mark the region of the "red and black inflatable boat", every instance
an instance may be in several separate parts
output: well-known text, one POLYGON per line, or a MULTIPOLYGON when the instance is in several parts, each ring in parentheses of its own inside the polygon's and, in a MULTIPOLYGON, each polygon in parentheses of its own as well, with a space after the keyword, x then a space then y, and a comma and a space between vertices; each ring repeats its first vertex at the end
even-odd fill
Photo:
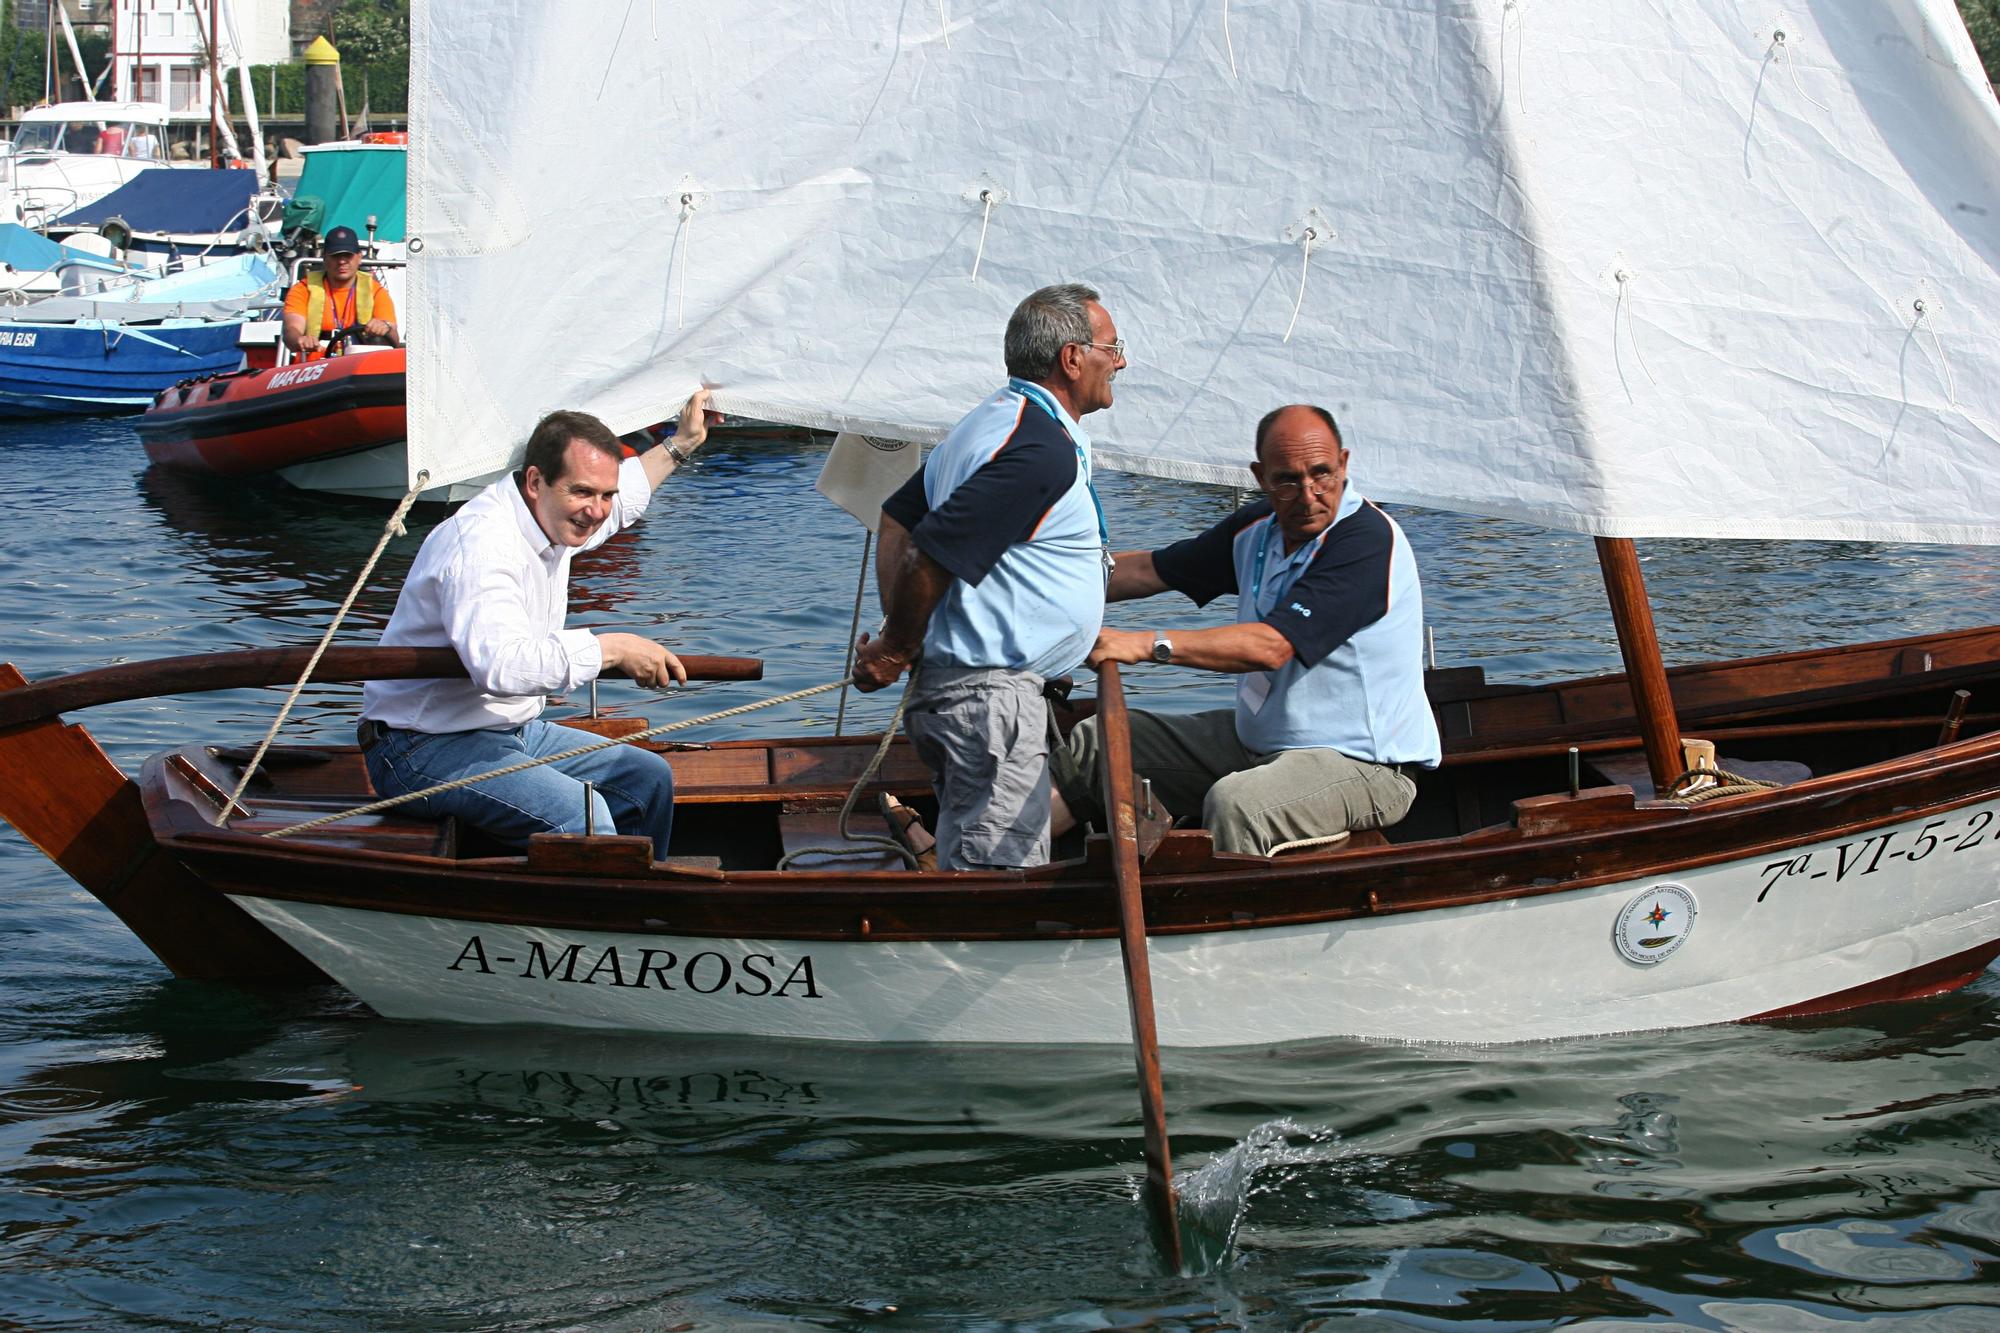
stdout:
POLYGON ((161 392, 135 425, 150 459, 157 464, 225 476, 260 474, 400 442, 406 437, 406 351, 402 348, 385 348, 260 370, 249 370, 185 381, 161 392))

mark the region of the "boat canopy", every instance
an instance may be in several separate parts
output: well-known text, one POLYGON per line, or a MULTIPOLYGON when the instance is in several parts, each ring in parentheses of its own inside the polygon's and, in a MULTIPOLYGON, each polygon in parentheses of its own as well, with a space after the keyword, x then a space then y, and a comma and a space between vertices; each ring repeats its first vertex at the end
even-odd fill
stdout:
POLYGON ((181 233, 216 233, 246 225, 250 219, 247 211, 260 186, 253 170, 225 168, 160 168, 144 169, 125 184, 95 202, 64 215, 57 221, 64 226, 96 226, 113 217, 121 218, 136 232, 181 233))
POLYGON ((305 165, 293 192, 294 205, 287 208, 289 226, 293 210, 307 199, 319 199, 325 207, 316 228, 323 234, 335 226, 349 226, 365 240, 369 215, 376 218, 375 238, 384 242, 403 242, 406 233, 407 151, 404 147, 354 144, 326 144, 305 149, 305 165))
POLYGON ((210 319, 239 317, 246 312, 271 307, 280 297, 281 272, 268 257, 256 254, 239 254, 162 275, 138 274, 104 283, 98 290, 74 296, 52 296, 23 306, 0 309, 0 322, 15 324, 104 319, 131 322, 156 320, 170 316, 210 319))
POLYGON ((128 271, 128 267, 106 258, 59 244, 38 232, 14 223, 0 224, 0 263, 18 272, 38 273, 51 271, 61 265, 75 265, 114 274, 128 271))
POLYGON ((1209 0, 895 7, 849 0, 715 0, 671 36, 595 0, 505 0, 475 31, 431 0, 413 5, 410 464, 438 483, 507 467, 537 416, 556 406, 595 411, 621 432, 660 419, 704 381, 725 409, 783 422, 933 440, 1002 379, 1002 328, 1022 295, 1055 280, 1095 285, 1130 349, 1113 408, 1086 421, 1102 464, 1165 476, 1245 485, 1255 421, 1279 403, 1315 401, 1338 415, 1367 495, 1614 537, 1757 537, 2000 543, 2000 111, 1952 0, 1803 0, 1759 11, 1730 0, 1640 6, 1556 3, 1267 0, 1232 11, 1209 0), (509 96, 491 95, 494 69, 510 70, 509 96))

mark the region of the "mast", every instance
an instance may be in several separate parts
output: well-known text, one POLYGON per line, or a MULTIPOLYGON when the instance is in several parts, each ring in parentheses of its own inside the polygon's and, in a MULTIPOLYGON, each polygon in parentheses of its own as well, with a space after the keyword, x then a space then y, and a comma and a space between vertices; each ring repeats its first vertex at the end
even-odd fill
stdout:
POLYGON ((209 6, 207 52, 208 58, 210 117, 209 154, 211 168, 220 167, 220 146, 218 140, 218 120, 221 110, 218 104, 222 89, 219 65, 217 6, 213 1, 209 6))
POLYGON ((1678 723, 1658 643, 1653 616, 1632 540, 1598 537, 1595 543, 1655 791, 1664 796, 1670 783, 1685 770, 1678 723))

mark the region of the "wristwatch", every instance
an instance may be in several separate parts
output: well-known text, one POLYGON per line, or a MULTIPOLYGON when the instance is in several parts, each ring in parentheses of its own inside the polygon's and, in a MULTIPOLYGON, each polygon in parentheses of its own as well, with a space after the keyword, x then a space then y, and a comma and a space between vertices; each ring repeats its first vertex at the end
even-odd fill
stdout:
POLYGON ((1172 642, 1164 632, 1156 631, 1150 656, 1153 663, 1164 664, 1171 663, 1174 649, 1172 642))
POLYGON ((677 467, 687 465, 690 461, 692 455, 680 449, 670 438, 664 446, 675 462, 677 467))

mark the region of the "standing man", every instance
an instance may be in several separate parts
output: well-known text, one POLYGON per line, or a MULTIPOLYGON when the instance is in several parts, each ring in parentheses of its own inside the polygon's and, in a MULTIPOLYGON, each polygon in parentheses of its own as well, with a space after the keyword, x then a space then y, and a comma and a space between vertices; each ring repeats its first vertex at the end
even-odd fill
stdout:
POLYGON ((1049 718, 1044 683, 1080 665, 1102 622, 1108 554, 1102 512, 1090 483, 1090 441, 1078 420, 1113 403, 1112 379, 1126 364, 1115 325, 1091 287, 1067 283, 1037 290, 1017 306, 1004 333, 1008 383, 972 410, 930 454, 919 473, 883 506, 877 572, 886 620, 879 638, 857 645, 853 682, 864 692, 886 687, 922 656, 904 714, 910 740, 933 774, 940 809, 937 832, 939 864, 948 869, 1028 867, 1047 862, 1050 838, 1049 718))
POLYGON ((322 272, 307 272, 290 289, 284 301, 282 338, 296 359, 319 355, 318 344, 324 334, 359 324, 365 337, 394 345, 397 339, 396 312, 391 295, 372 275, 360 269, 360 241, 351 227, 337 226, 327 231, 322 244, 322 272))
MULTIPOLYGON (((1252 472, 1265 495, 1202 534, 1153 552, 1121 552, 1108 594, 1111 601, 1149 596, 1172 588, 1203 604, 1227 592, 1238 594, 1237 624, 1222 628, 1135 631, 1106 628, 1098 636, 1089 663, 1172 663, 1239 675, 1235 709, 1176 716, 1130 712, 1133 764, 1173 813, 1200 810, 1218 851, 1263 855, 1286 843, 1394 824, 1406 814, 1415 797, 1414 771, 1438 766, 1442 746, 1423 685, 1421 593, 1416 562, 1397 523, 1346 486, 1349 455, 1330 412, 1297 404, 1272 411, 1257 426, 1252 472)), ((1082 818, 1100 819, 1098 720, 1077 726, 1055 760, 1057 834, 1082 818)))
MULTIPOLYGON (((381 641, 384 646, 451 646, 466 666, 468 679, 371 681, 364 688, 364 718, 357 731, 371 781, 381 796, 399 795, 587 744, 585 734, 539 720, 547 695, 569 693, 614 668, 649 688, 687 679, 682 663, 666 648, 636 634, 565 629, 569 568, 575 552, 595 548, 644 513, 654 488, 706 440, 708 391, 700 390, 684 406, 674 440, 627 460, 617 439, 599 419, 579 412, 553 412, 534 427, 521 471, 486 488, 426 536, 381 641)), ((523 847, 535 832, 580 832, 585 826, 584 781, 592 782, 596 828, 650 836, 656 859, 666 855, 672 819, 672 770, 659 754, 631 746, 617 746, 423 799, 411 808, 437 816, 453 815, 511 845, 523 847)))
POLYGON ((143 122, 133 122, 130 132, 123 145, 123 155, 130 158, 152 160, 158 157, 157 141, 149 126, 143 122))

